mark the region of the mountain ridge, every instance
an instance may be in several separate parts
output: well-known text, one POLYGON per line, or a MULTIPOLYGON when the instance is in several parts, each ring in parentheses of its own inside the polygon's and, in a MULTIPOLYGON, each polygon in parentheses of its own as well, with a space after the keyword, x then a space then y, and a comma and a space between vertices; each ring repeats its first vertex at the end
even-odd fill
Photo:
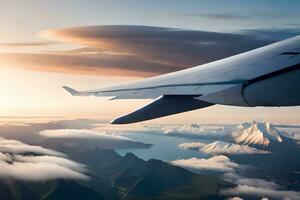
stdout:
POLYGON ((282 143, 283 141, 282 135, 280 133, 273 125, 266 121, 262 122, 259 122, 253 121, 250 123, 244 123, 238 126, 238 130, 232 134, 232 136, 235 142, 239 144, 250 145, 256 145, 267 146, 271 144, 269 143, 282 143))
POLYGON ((89 152, 89 154, 98 155, 104 154, 105 159, 99 160, 99 162, 95 163, 91 167, 103 172, 103 176, 111 180, 113 186, 119 188, 120 195, 124 199, 200 199, 198 198, 204 199, 211 196, 219 196, 218 191, 221 189, 234 186, 232 184, 221 180, 215 177, 195 174, 183 168, 169 164, 160 160, 152 159, 148 161, 143 160, 131 153, 127 153, 124 157, 117 154, 112 150, 101 149, 97 148, 94 153, 89 152), (182 190, 186 191, 182 194, 182 190))
POLYGON ((221 141, 215 141, 215 142, 208 144, 204 146, 200 149, 198 149, 202 152, 215 155, 222 154, 254 154, 269 153, 269 152, 261 150, 259 150, 253 147, 247 146, 249 145, 238 144, 221 141))

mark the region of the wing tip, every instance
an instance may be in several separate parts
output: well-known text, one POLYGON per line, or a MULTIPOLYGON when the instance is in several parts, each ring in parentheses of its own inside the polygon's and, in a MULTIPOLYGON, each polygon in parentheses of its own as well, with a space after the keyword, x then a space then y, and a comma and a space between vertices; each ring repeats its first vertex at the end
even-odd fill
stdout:
POLYGON ((123 117, 118 117, 120 118, 117 118, 111 121, 110 124, 116 125, 117 124, 127 124, 127 122, 123 120, 123 117))
POLYGON ((116 125, 127 124, 136 123, 142 121, 143 121, 143 120, 132 118, 133 117, 132 113, 125 115, 117 118, 111 121, 110 124, 116 125))
POLYGON ((63 88, 69 93, 73 96, 79 94, 79 92, 78 91, 67 86, 62 86, 62 88, 63 88))

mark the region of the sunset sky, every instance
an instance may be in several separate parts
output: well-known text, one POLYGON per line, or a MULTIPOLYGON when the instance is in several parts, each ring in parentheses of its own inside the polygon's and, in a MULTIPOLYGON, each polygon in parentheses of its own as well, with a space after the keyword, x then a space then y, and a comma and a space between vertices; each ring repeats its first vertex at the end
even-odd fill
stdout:
MULTIPOLYGON (((294 0, 286 1, 282 0, 226 1, 209 0, 205 1, 184 1, 178 0, 152 1, 130 0, 125 3, 121 0, 109 0, 81 1, 77 0, 49 1, 28 0, 24 1, 13 0, 9 1, 0 1, 0 75, 1 85, 0 114, 3 118, 13 116, 44 116, 74 118, 96 118, 106 120, 110 120, 142 106, 151 100, 128 100, 108 101, 108 98, 82 97, 72 97, 60 87, 66 85, 79 89, 93 89, 174 71, 201 64, 242 52, 300 34, 299 11, 300 1, 294 0), (104 25, 124 25, 122 26, 102 26, 104 25)), ((153 121, 159 123, 177 123, 194 122, 217 123, 235 123, 247 120, 268 120, 278 123, 300 123, 300 107, 280 108, 244 108, 225 106, 214 106, 212 107, 183 114, 164 118, 153 121)))

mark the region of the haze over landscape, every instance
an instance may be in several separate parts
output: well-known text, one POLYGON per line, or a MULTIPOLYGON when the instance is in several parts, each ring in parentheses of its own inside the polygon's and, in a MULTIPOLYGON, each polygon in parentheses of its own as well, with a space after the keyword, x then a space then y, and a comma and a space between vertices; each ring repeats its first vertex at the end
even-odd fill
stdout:
POLYGON ((300 107, 238 107, 217 105, 194 111, 129 125, 109 125, 110 120, 141 107, 152 100, 113 100, 97 97, 71 97, 61 86, 68 85, 80 90, 103 87, 172 72, 203 64, 244 52, 295 36, 300 35, 299 12, 300 2, 295 0, 284 1, 274 0, 235 1, 231 0, 217 1, 181 1, 177 0, 155 1, 138 0, 60 1, 0 1, 0 24, 2 28, 0 35, 0 90, 2 95, 0 99, 0 199, 50 200, 69 199, 183 199, 300 199, 300 107))

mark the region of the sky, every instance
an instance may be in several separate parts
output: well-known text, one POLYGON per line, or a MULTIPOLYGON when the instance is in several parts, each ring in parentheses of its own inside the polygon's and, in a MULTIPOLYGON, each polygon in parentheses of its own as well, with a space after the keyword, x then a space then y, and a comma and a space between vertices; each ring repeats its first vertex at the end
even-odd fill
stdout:
MULTIPOLYGON (((123 1, 119 0, 106 0, 88 1, 70 0, 56 1, 13 0, 9 1, 0 1, 0 24, 2 28, 0 34, 0 90, 2 94, 0 101, 1 118, 12 116, 53 116, 71 118, 96 118, 108 120, 135 110, 151 100, 130 100, 108 101, 108 98, 83 97, 71 97, 60 86, 68 85, 78 89, 92 89, 139 79, 198 65, 245 51, 296 35, 300 33, 299 12, 300 2, 296 0, 265 0, 243 1, 223 0, 195 1, 189 0, 185 1, 175 0, 155 1, 132 0, 123 1), (101 27, 104 25, 123 25, 125 26, 101 27), (181 31, 176 33, 172 28, 176 28, 181 31), (195 46, 195 40, 201 42, 195 46)), ((225 106, 214 106, 212 107, 152 121, 158 123, 177 123, 196 122, 215 123, 238 122, 255 119, 286 123, 299 123, 300 107, 286 108, 244 108, 225 106)))

